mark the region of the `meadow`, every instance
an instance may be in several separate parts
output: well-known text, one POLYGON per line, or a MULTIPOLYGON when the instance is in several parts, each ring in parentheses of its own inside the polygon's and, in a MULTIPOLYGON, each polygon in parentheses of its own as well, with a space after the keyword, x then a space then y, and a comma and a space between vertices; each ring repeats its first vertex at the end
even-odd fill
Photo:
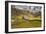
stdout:
POLYGON ((12 8, 11 13, 11 28, 32 28, 41 27, 41 16, 33 16, 30 12, 26 10, 21 10, 17 9, 13 8, 15 9, 12 8), (28 16, 29 20, 28 18, 27 20, 23 18, 25 15, 28 16))

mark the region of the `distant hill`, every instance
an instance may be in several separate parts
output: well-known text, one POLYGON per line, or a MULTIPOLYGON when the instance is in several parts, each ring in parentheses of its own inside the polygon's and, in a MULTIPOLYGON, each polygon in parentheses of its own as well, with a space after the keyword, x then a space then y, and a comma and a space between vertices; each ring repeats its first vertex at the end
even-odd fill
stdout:
POLYGON ((23 10, 15 8, 12 8, 12 14, 13 12, 12 16, 13 14, 16 15, 20 15, 21 14, 25 15, 28 14, 26 15, 31 14, 34 16, 41 16, 41 11, 35 11, 27 10, 23 10))

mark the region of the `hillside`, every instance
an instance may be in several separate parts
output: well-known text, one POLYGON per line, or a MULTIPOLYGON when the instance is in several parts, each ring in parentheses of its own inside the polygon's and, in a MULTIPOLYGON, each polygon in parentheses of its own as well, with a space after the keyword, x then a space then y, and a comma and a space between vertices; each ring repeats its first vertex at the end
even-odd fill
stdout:
POLYGON ((32 13, 27 10, 21 10, 13 8, 12 7, 11 16, 11 28, 25 28, 36 27, 40 27, 41 25, 41 16, 40 15, 38 16, 34 16, 31 14, 32 13), (23 19, 23 18, 25 15, 29 17, 29 19, 27 20, 23 19))

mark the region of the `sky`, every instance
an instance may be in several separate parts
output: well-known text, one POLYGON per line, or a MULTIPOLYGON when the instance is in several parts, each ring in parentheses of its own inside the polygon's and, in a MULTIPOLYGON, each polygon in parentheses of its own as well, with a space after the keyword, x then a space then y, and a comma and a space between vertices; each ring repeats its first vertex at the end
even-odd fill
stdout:
POLYGON ((32 10, 37 11, 41 11, 41 6, 33 6, 21 5, 13 5, 12 4, 13 8, 24 10, 32 10))

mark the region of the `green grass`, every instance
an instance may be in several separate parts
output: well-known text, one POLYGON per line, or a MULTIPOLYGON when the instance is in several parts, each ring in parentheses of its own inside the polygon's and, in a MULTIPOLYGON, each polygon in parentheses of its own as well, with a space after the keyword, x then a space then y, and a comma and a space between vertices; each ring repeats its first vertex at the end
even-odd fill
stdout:
POLYGON ((15 23, 14 21, 11 26, 13 26, 10 28, 29 28, 40 27, 41 25, 41 20, 27 20, 21 19, 17 19, 16 21, 15 19, 15 23))
POLYGON ((41 20, 40 16, 36 17, 34 17, 34 16, 29 13, 31 12, 28 13, 27 11, 27 14, 25 10, 23 14, 23 11, 21 10, 16 9, 18 10, 12 9, 11 12, 11 28, 32 28, 41 27, 41 20), (25 15, 29 16, 29 20, 25 20, 21 18, 25 15), (36 18, 38 19, 33 19, 36 18), (17 11, 17 14, 16 12, 17 11), (19 15, 19 16, 18 17, 18 15, 19 15), (31 18, 32 18, 32 19, 31 20, 31 18), (13 21, 12 22, 12 20, 13 20, 13 21))

